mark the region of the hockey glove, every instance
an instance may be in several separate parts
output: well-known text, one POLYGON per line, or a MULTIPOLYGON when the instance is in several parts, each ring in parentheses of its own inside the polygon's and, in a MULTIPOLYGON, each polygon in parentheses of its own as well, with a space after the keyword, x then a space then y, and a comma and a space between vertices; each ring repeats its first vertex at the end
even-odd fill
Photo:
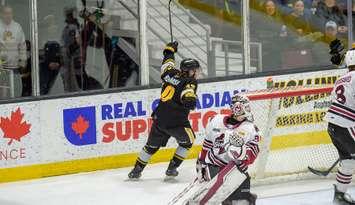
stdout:
POLYGON ((332 55, 337 53, 341 53, 344 49, 344 47, 339 39, 336 39, 332 41, 329 46, 330 50, 329 54, 330 53, 332 55))
POLYGON ((330 59, 333 64, 336 65, 340 65, 342 62, 345 55, 344 45, 342 44, 340 40, 336 39, 332 41, 329 46, 330 50, 331 59, 330 59))
POLYGON ((191 110, 194 110, 196 106, 196 102, 197 96, 193 93, 191 94, 190 94, 182 96, 181 101, 184 106, 185 107, 191 110))
POLYGON ((164 50, 163 53, 165 55, 169 53, 176 53, 178 50, 178 42, 176 41, 172 42, 171 42, 166 45, 164 50))
POLYGON ((344 55, 339 54, 335 54, 331 56, 331 60, 332 64, 337 65, 341 65, 344 58, 344 55))

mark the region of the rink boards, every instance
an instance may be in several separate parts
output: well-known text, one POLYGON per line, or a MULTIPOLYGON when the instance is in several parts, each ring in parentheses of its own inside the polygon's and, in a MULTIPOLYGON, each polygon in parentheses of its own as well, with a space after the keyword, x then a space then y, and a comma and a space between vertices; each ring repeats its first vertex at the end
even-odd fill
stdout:
MULTIPOLYGON (((151 110, 155 108, 159 100, 160 89, 148 89, 144 90, 46 100, 1 105, 0 115, 1 119, 0 128, 0 160, 0 182, 5 182, 88 171, 129 166, 133 165, 137 154, 145 143, 152 122, 150 118, 151 110)), ((273 121, 269 119, 269 100, 251 102, 256 122, 263 134, 269 126, 272 126, 270 150, 272 159, 272 153, 293 151, 297 149, 329 144, 330 140, 325 130, 326 123, 322 120, 329 102, 329 96, 314 96, 302 100, 296 99, 277 99, 278 106, 273 121)), ((196 110, 190 114, 191 125, 197 136, 194 146, 188 158, 195 158, 199 152, 205 126, 209 119, 217 113, 226 113, 231 96, 238 92, 265 89, 267 84, 268 77, 258 77, 256 78, 213 82, 200 84, 198 90, 199 102, 196 110)), ((276 76, 272 76, 274 87, 283 87, 299 85, 307 86, 322 85, 332 85, 339 75, 343 74, 346 70, 334 70, 276 76)), ((168 161, 174 152, 175 140, 170 140, 166 149, 160 151, 153 157, 152 162, 168 161)))

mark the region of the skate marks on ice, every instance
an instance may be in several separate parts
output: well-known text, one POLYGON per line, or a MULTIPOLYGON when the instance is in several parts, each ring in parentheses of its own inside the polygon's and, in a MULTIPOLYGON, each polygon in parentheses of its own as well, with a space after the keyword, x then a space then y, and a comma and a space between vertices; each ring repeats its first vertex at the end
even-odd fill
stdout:
POLYGON ((191 167, 189 164, 183 165, 180 170, 180 175, 176 177, 176 181, 173 183, 164 182, 165 175, 165 171, 167 167, 167 163, 149 165, 144 171, 140 180, 135 182, 129 181, 125 181, 128 177, 127 175, 132 167, 126 168, 85 173, 39 179, 5 184, 0 184, 0 205, 79 205, 83 204, 88 205, 107 205, 120 204, 139 205, 143 204, 150 205, 166 205, 173 197, 177 192, 181 190, 193 180, 195 170, 193 167, 194 162, 191 162, 191 167))
MULTIPOLYGON (((167 167, 167 163, 149 165, 144 171, 141 179, 136 182, 129 182, 125 181, 131 168, 126 168, 85 173, 63 176, 54 177, 4 184, 0 184, 0 205, 79 205, 83 204, 88 205, 107 205, 120 204, 139 205, 143 204, 148 205, 166 205, 173 197, 179 193, 195 179, 195 160, 188 160, 182 164, 180 171, 180 175, 176 178, 177 182, 173 183, 167 183, 163 181, 165 176, 165 171, 167 167)), ((278 185, 257 187, 251 190, 259 195, 258 205, 330 205, 333 197, 332 188, 333 179, 325 183, 320 180, 320 182, 309 181, 301 182, 297 184, 288 183, 283 185, 278 185), (306 193, 314 190, 321 192, 316 192, 306 193)), ((353 187, 351 194, 355 195, 353 187)))
POLYGON ((277 197, 262 198, 257 200, 257 205, 333 205, 332 201, 333 199, 333 193, 331 189, 324 191, 318 191, 306 193, 302 193, 286 195, 277 197))
POLYGON ((55 177, 5 184, 0 184, 0 205, 79 205, 83 204, 88 205, 98 205, 127 204, 131 205, 152 204, 161 205, 165 204, 169 199, 173 197, 174 191, 183 188, 184 184, 167 184, 163 182, 164 174, 165 169, 161 169, 161 173, 155 169, 155 174, 149 170, 142 178, 142 181, 134 182, 124 182, 130 169, 118 169, 112 170, 87 173, 55 177))
MULTIPOLYGON (((333 184, 335 179, 320 179, 316 180, 297 181, 286 183, 272 185, 268 185, 257 187, 252 187, 252 191, 257 193, 258 195, 257 205, 321 205, 333 205, 333 184)), ((354 196, 355 194, 355 187, 353 186, 349 193, 354 196)))

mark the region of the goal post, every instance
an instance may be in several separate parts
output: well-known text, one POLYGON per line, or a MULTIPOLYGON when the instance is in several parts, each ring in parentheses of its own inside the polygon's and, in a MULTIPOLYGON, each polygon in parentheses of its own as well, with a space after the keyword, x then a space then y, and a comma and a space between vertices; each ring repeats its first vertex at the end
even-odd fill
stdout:
POLYGON ((326 169, 330 167, 334 161, 338 158, 336 150, 333 146, 327 133, 327 123, 323 118, 330 104, 330 94, 332 87, 328 86, 326 87, 293 87, 281 89, 268 89, 250 92, 246 93, 250 100, 251 109, 254 116, 255 123, 261 131, 262 139, 260 146, 260 153, 256 162, 250 167, 249 172, 256 182, 268 181, 268 179, 282 178, 288 180, 305 176, 312 176, 308 170, 308 165, 318 169, 326 169), (291 178, 290 175, 296 176, 291 178))

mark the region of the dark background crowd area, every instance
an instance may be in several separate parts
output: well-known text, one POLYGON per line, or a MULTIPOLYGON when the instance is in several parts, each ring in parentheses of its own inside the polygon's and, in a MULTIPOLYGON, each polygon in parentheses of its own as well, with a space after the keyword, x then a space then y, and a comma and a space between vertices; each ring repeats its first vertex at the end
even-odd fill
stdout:
MULTIPOLYGON (((328 50, 329 43, 336 38, 341 39, 346 45, 348 40, 347 4, 347 0, 250 0, 250 33, 252 42, 260 42, 262 45, 262 57, 263 66, 262 71, 270 71, 301 68, 311 68, 326 66, 330 65, 328 50)), ((212 35, 229 40, 241 41, 242 37, 241 22, 241 13, 242 9, 241 0, 200 0, 200 2, 216 8, 215 14, 223 13, 224 18, 230 21, 233 25, 226 23, 216 23, 212 28, 212 35)), ((355 15, 355 1, 353 1, 352 14, 355 15)), ((212 21, 204 20, 209 18, 199 18, 210 25, 212 21)), ((196 11, 197 15, 204 16, 203 12, 196 11)), ((353 36, 355 32, 353 27, 351 32, 353 36)))
MULTIPOLYGON (((77 9, 72 0, 64 0, 61 4, 64 8, 58 9, 58 3, 53 1, 39 0, 39 6, 47 9, 39 10, 39 68, 40 94, 43 95, 61 92, 76 92, 80 91, 139 85, 139 67, 118 45, 118 41, 123 39, 136 48, 135 39, 109 35, 101 21, 105 16, 100 9, 91 12, 85 12, 77 9), (61 84, 63 88, 58 89, 54 84, 61 84)), ((336 38, 340 39, 348 46, 348 32, 354 35, 354 27, 349 31, 347 4, 347 0, 250 0, 250 30, 251 42, 258 42, 262 47, 262 67, 259 72, 304 68, 304 70, 330 66, 329 43, 336 38)), ((242 31, 241 27, 242 13, 242 0, 178 0, 181 4, 191 11, 198 19, 211 27, 211 36, 233 41, 242 41, 242 31), (209 6, 207 10, 202 7, 191 8, 185 2, 195 3, 201 3, 209 6)), ((26 44, 27 58, 26 64, 20 66, 18 70, 22 80, 19 91, 22 96, 33 96, 32 89, 31 41, 21 42, 26 44)), ((28 6, 21 1, 8 1, 7 4, 11 9, 13 20, 19 23, 24 33, 25 39, 30 39, 30 24, 28 16, 20 14, 28 12, 28 6)), ((353 3, 351 16, 355 15, 355 0, 353 3)), ((3 12, 1 12, 1 23, 3 19, 3 12)), ((234 52, 241 53, 241 49, 234 52)), ((6 99, 8 93, 4 93, 6 99)), ((252 51, 251 55, 256 55, 252 51)))
MULTIPOLYGON (((46 7, 40 11, 38 16, 39 38, 39 78, 40 94, 42 95, 84 91, 138 85, 139 66, 118 46, 117 42, 123 38, 128 41, 132 41, 132 39, 116 36, 111 36, 102 31, 102 25, 100 25, 100 19, 93 19, 92 16, 103 18, 104 14, 100 16, 95 13, 87 11, 79 10, 74 5, 72 0, 66 0, 62 2, 64 8, 58 9, 57 3, 44 0, 39 0, 39 7, 46 7), (90 69, 94 71, 90 73, 90 69)), ((27 14, 29 5, 25 4, 21 1, 10 1, 0 7, 0 22, 3 22, 3 8, 7 7, 11 8, 13 20, 19 24, 23 31, 25 38, 30 40, 30 29, 28 21, 28 15, 21 15, 21 13, 27 14)), ((20 94, 15 96, 16 97, 33 95, 32 90, 32 85, 31 42, 26 39, 27 56, 27 64, 20 69, 22 83, 17 83, 22 89, 20 94)), ((8 98, 8 90, 0 90, 0 98, 8 98)))

